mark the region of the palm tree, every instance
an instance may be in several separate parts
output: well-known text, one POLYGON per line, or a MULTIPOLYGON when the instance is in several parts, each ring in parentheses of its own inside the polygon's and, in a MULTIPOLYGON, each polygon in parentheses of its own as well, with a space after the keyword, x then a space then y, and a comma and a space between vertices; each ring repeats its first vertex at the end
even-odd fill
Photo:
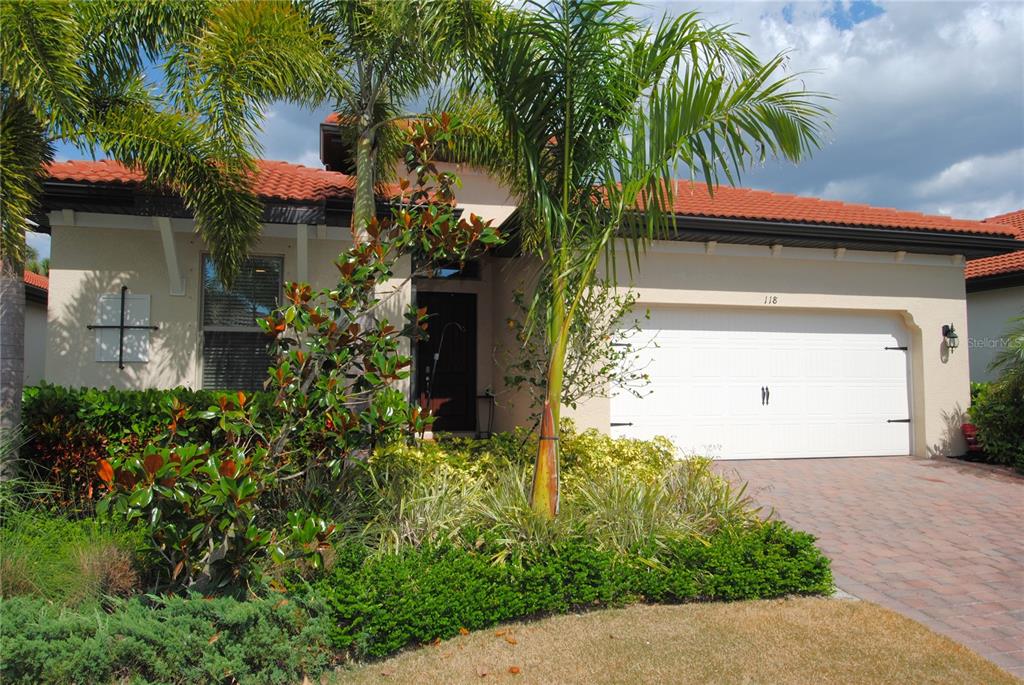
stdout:
POLYGON ((746 165, 771 155, 797 161, 817 146, 826 124, 818 95, 800 89, 792 76, 777 77, 785 55, 762 62, 728 29, 708 26, 693 12, 651 23, 634 17, 635 6, 628 0, 556 0, 531 3, 528 11, 497 14, 486 45, 476 53, 483 86, 451 107, 468 122, 457 145, 456 156, 489 169, 512 189, 521 203, 523 249, 538 256, 544 267, 530 307, 530 323, 542 330, 547 342, 546 407, 551 407, 536 461, 532 499, 536 511, 554 517, 558 506, 556 438, 570 328, 588 289, 596 283, 603 263, 614 280, 616 252, 622 250, 630 269, 637 267, 644 245, 669 231, 673 196, 673 175, 680 169, 700 177, 711 189, 722 179, 732 182, 746 165))
POLYGON ((1024 315, 1010 319, 1007 323, 1007 328, 1001 338, 1006 342, 996 354, 989 366, 988 370, 999 374, 998 383, 1010 392, 1015 392, 1019 395, 1024 395, 1024 315))
POLYGON ((222 279, 230 283, 260 231, 261 208, 251 188, 262 108, 276 98, 314 104, 337 89, 334 67, 322 55, 324 40, 303 11, 283 3, 220 0, 123 2, 102 0, 72 3, 41 0, 8 0, 0 4, 0 62, 4 67, 0 86, 0 192, 2 273, 0 283, 2 343, 0 389, 0 433, 6 434, 19 423, 23 364, 22 359, 24 230, 38 200, 55 140, 72 141, 146 173, 151 182, 179 195, 195 217, 197 230, 209 247, 222 279), (146 69, 163 63, 165 77, 159 89, 145 82, 146 69))
POLYGON ((394 175, 407 132, 402 125, 413 115, 407 107, 444 81, 458 77, 466 62, 463 57, 477 39, 491 13, 491 0, 312 0, 311 12, 317 25, 333 38, 326 52, 333 59, 344 88, 335 94, 335 110, 345 142, 355 163, 356 186, 353 207, 352 229, 356 237, 375 214, 375 187, 394 175))

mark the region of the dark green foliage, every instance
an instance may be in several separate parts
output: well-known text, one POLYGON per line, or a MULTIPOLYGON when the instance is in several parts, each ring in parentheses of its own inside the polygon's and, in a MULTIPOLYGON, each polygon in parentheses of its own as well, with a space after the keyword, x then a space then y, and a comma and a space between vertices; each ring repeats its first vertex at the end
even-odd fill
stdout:
POLYGON ((243 602, 230 599, 170 598, 149 605, 139 598, 124 603, 108 615, 98 610, 79 612, 57 608, 41 600, 21 598, 0 602, 0 635, 3 645, 0 680, 7 683, 107 683, 125 680, 135 683, 298 683, 305 674, 314 677, 331 664, 331 651, 327 643, 325 615, 307 602, 277 597, 243 602))
MULTIPOLYGON (((171 405, 176 401, 183 406, 199 411, 217 403, 223 392, 182 388, 136 391, 87 388, 73 389, 45 384, 24 390, 22 421, 28 440, 20 452, 35 477, 56 485, 55 500, 62 508, 89 511, 94 501, 106 493, 106 487, 97 472, 97 461, 108 457, 109 447, 123 447, 138 450, 167 433, 171 405)), ((188 422, 188 437, 196 442, 217 441, 214 432, 218 425, 215 420, 197 420, 188 422)), ((258 393, 248 401, 262 408, 268 407, 273 397, 267 393, 258 393)), ((271 418, 263 411, 264 421, 271 418)))
POLYGON ((405 646, 453 636, 462 628, 479 629, 513 619, 598 606, 619 605, 638 600, 671 603, 698 600, 728 600, 775 597, 790 594, 824 594, 833 589, 829 562, 813 545, 813 536, 791 530, 779 522, 738 534, 718 534, 707 541, 683 540, 640 554, 622 555, 575 540, 557 543, 549 553, 514 563, 494 564, 486 549, 476 553, 453 547, 407 548, 399 553, 367 558, 365 549, 354 545, 343 548, 330 574, 311 585, 294 588, 324 599, 330 608, 329 638, 334 646, 356 656, 382 657, 405 646))
POLYGON ((1014 466, 1018 471, 1024 472, 1024 386, 1008 382, 972 384, 972 403, 969 413, 971 421, 978 427, 979 440, 984 448, 985 458, 992 463, 1014 466))

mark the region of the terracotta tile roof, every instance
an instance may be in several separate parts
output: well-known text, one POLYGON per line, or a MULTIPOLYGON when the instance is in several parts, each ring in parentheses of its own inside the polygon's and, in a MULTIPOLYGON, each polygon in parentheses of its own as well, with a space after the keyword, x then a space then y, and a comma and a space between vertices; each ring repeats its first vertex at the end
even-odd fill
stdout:
POLYGON ((893 228, 1013 236, 1013 230, 1004 225, 922 214, 915 212, 757 190, 719 186, 711 197, 704 183, 677 180, 674 196, 674 206, 677 213, 684 216, 693 216, 866 227, 893 228))
POLYGON ((44 276, 25 270, 23 278, 26 285, 41 289, 41 290, 48 291, 48 277, 44 276))
MULTIPOLYGON (((968 280, 982 277, 1014 273, 1019 272, 1024 272, 1024 249, 1011 253, 967 261, 965 275, 968 280)), ((1015 232, 1018 239, 1024 240, 1024 209, 984 219, 984 223, 1003 225, 1009 227, 1015 232)))
MULTIPOLYGON (((757 190, 719 186, 712 199, 703 183, 676 181, 675 208, 679 215, 847 226, 913 229, 946 232, 973 233, 1013 237, 1015 228, 1004 223, 960 220, 942 216, 931 216, 913 212, 757 190)), ((277 161, 260 160, 255 186, 258 194, 264 198, 301 201, 318 201, 329 198, 351 195, 354 188, 354 178, 346 174, 277 161)), ((58 181, 104 184, 135 184, 145 179, 142 173, 108 160, 56 162, 50 165, 51 178, 58 181)), ((384 189, 385 194, 395 191, 384 189)))
MULTIPOLYGON (((259 196, 270 199, 301 201, 317 201, 351 194, 354 188, 354 178, 348 175, 279 161, 258 160, 259 169, 255 182, 255 190, 259 196)), ((52 163, 49 168, 51 180, 101 184, 138 184, 146 178, 142 172, 127 168, 116 162, 108 160, 93 161, 69 161, 52 163)))

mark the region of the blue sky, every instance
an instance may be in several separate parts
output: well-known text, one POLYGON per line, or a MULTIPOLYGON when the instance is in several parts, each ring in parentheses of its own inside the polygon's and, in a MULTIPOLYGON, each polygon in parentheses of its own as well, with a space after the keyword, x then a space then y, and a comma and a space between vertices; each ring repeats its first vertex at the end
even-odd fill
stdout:
MULTIPOLYGON (((655 16, 699 9, 711 23, 728 24, 747 35, 747 43, 764 58, 788 50, 788 70, 804 73, 806 87, 832 94, 833 128, 827 145, 800 166, 772 161, 747 173, 740 181, 744 186, 969 218, 982 218, 1024 207, 1024 2, 876 2, 857 0, 849 2, 647 2, 644 13, 655 16)), ((318 124, 330 109, 325 106, 311 112, 281 104, 270 109, 261 140, 265 157, 318 166, 318 124)), ((61 147, 58 158, 82 157, 73 147, 61 147)))

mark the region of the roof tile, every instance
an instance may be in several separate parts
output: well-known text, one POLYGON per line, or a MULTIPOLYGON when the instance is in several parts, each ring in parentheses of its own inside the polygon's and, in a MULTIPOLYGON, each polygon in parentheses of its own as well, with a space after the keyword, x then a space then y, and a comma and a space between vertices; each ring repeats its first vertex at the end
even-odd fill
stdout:
MULTIPOLYGON (((332 197, 351 195, 355 186, 354 178, 348 175, 279 161, 259 160, 254 190, 262 197, 270 199, 301 201, 319 201, 332 197)), ((131 169, 111 160, 93 161, 69 161, 52 163, 49 168, 51 180, 100 184, 123 184, 128 185, 140 183, 146 178, 140 170, 131 169)))
MULTIPOLYGON (((674 195, 674 208, 678 215, 845 226, 914 229, 931 231, 985 234, 1012 237, 1015 233, 1013 226, 1003 222, 985 222, 962 220, 907 211, 750 189, 719 186, 712 197, 704 183, 677 180, 674 195)), ((321 201, 333 197, 350 196, 354 189, 354 178, 346 174, 277 161, 261 160, 254 188, 261 197, 272 199, 303 201, 321 201)), ((116 162, 102 160, 57 162, 50 165, 50 173, 53 180, 102 184, 134 184, 145 180, 141 171, 129 169, 116 162)))
POLYGON ((913 229, 1013 236, 1013 231, 1002 225, 930 215, 915 212, 751 189, 717 186, 713 195, 709 194, 706 184, 688 181, 677 181, 674 196, 674 209, 678 215, 692 216, 848 226, 913 229))
POLYGON ((48 277, 40 275, 25 269, 23 279, 25 284, 31 286, 48 291, 49 282, 48 277))
MULTIPOLYGON (((1018 272, 1024 272, 1024 249, 1012 253, 977 259, 968 261, 965 270, 967 280, 989 276, 1008 274, 1018 272)), ((1024 240, 1024 209, 988 218, 983 222, 1011 227, 1018 239, 1024 240)))

